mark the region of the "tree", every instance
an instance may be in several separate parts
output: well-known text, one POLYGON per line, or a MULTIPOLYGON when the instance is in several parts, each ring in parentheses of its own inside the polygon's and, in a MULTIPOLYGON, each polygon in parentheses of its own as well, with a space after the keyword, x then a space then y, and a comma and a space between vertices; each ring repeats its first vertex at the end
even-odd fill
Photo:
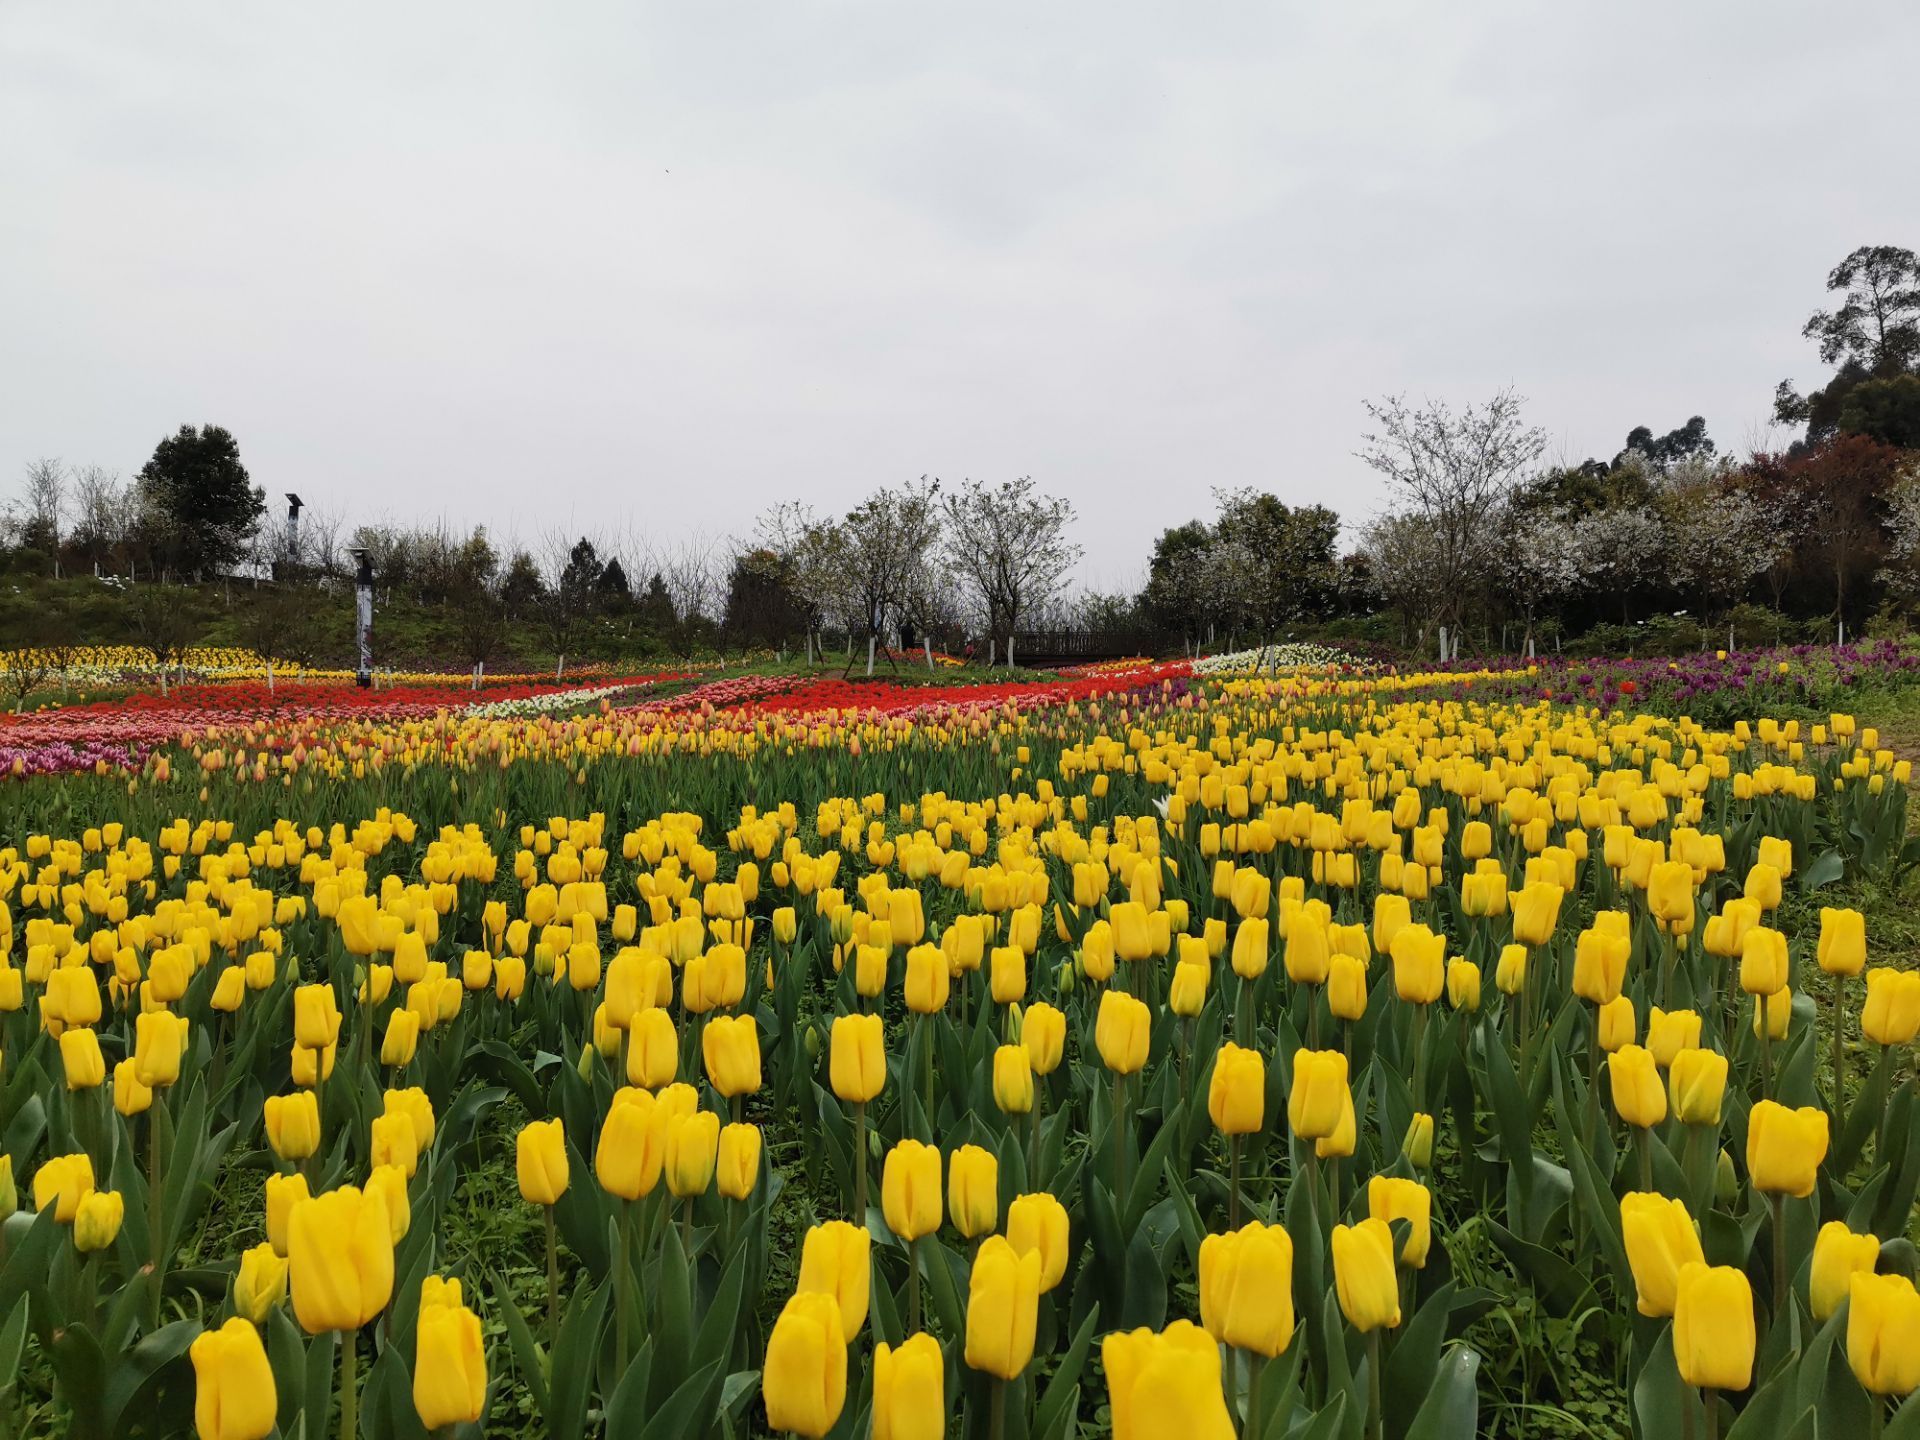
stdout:
POLYGON ((128 496, 117 475, 97 465, 82 466, 74 472, 72 488, 73 520, 70 532, 70 543, 86 563, 111 569, 129 534, 128 496))
POLYGON ((249 648, 267 663, 267 678, 270 694, 275 687, 275 667, 284 662, 309 663, 317 647, 312 600, 309 593, 275 585, 250 595, 241 619, 242 634, 249 648))
POLYGON ((1065 590, 1068 574, 1083 552, 1065 537, 1075 513, 1069 501, 1039 492, 1030 476, 993 484, 966 480, 943 496, 945 566, 989 634, 1006 640, 1011 664, 1012 638, 1028 617, 1065 590))
POLYGON ((166 695, 169 672, 182 661, 198 634, 198 625, 185 601, 187 593, 178 588, 157 584, 138 587, 129 607, 129 617, 136 640, 153 655, 158 669, 162 695, 166 695))
POLYGON ((814 634, 831 620, 844 623, 848 615, 847 560, 847 534, 834 520, 822 518, 801 501, 787 501, 769 508, 756 518, 754 534, 760 546, 779 556, 784 564, 786 584, 808 637, 809 657, 814 634))
POLYGON ((58 458, 41 458, 27 464, 22 510, 19 526, 20 542, 23 548, 39 552, 47 557, 57 578, 59 572, 59 553, 62 523, 66 506, 67 474, 58 458))
POLYGON ((1218 589, 1213 551, 1214 531, 1204 522, 1196 520, 1164 530, 1156 542, 1149 564, 1149 578, 1141 596, 1141 606, 1159 627, 1198 640, 1216 620, 1218 589))
POLYGON ((730 569, 724 621, 724 631, 743 644, 777 645, 804 626, 804 616, 788 581, 789 563, 773 549, 758 546, 743 550, 735 558, 730 569))
POLYGON ((1339 529, 1339 516, 1324 506, 1289 508, 1272 495, 1243 489, 1215 492, 1219 508, 1211 564, 1217 567, 1236 618, 1264 643, 1271 641, 1277 627, 1291 620, 1326 613, 1335 588, 1335 550, 1339 529))
POLYGON ((1666 539, 1666 571, 1673 586, 1696 597, 1704 611, 1712 614, 1737 604, 1755 580, 1773 564, 1782 545, 1780 527, 1755 495, 1733 487, 1731 469, 1696 461, 1670 471, 1657 504, 1666 539))
POLYGON ((1614 458, 1613 467, 1617 470, 1629 454, 1638 454, 1654 471, 1663 471, 1673 465, 1684 461, 1711 457, 1715 451, 1715 443, 1707 436, 1705 419, 1697 415, 1689 418, 1685 425, 1677 428, 1660 437, 1655 437, 1649 427, 1639 426, 1629 433, 1623 451, 1614 458))
POLYGON ((1522 475, 1543 454, 1548 440, 1543 431, 1523 425, 1520 397, 1507 389, 1483 405, 1469 405, 1457 413, 1443 402, 1412 410, 1400 396, 1365 405, 1378 430, 1364 436, 1359 458, 1385 478, 1410 516, 1430 532, 1423 552, 1430 572, 1433 615, 1440 624, 1452 624, 1455 638, 1468 604, 1488 573, 1497 538, 1497 512, 1522 475))
POLYGON ((1837 419, 1838 428, 1842 433, 1859 434, 1883 444, 1904 448, 1920 448, 1920 375, 1907 374, 1866 380, 1851 388, 1842 402, 1837 419))
POLYGON ((922 477, 919 482, 875 491, 848 513, 845 522, 845 592, 849 620, 868 638, 868 674, 872 672, 874 648, 881 636, 892 633, 916 606, 914 602, 930 588, 932 561, 941 534, 938 501, 939 482, 922 477))
POLYGON ((526 614, 537 605, 545 589, 538 565, 525 549, 516 549, 500 581, 499 596, 505 614, 510 617, 526 614))
MULTIPOLYGON (((1864 606, 1852 603, 1857 585, 1875 573, 1887 538, 1881 522, 1885 498, 1909 460, 1906 453, 1858 435, 1843 435, 1813 447, 1801 447, 1785 455, 1755 455, 1741 483, 1779 518, 1782 531, 1793 537, 1792 568, 1833 597, 1829 614, 1838 621, 1857 621, 1864 606)), ((1783 587, 1776 579, 1776 603, 1783 587)))
POLYGON ((671 635, 679 621, 663 575, 656 571, 651 576, 645 590, 637 600, 637 618, 644 629, 663 637, 671 635))
POLYGON ((1400 612, 1404 642, 1423 644, 1427 628, 1441 608, 1441 591, 1444 562, 1435 532, 1416 515, 1404 512, 1387 514, 1373 521, 1362 535, 1362 551, 1373 584, 1385 603, 1400 612))
POLYGON ((1889 379, 1920 370, 1920 258, 1911 250, 1890 246, 1866 246, 1855 250, 1828 275, 1827 289, 1843 294, 1843 303, 1833 311, 1816 311, 1803 326, 1803 336, 1818 341, 1822 361, 1838 368, 1824 388, 1801 397, 1790 380, 1781 380, 1775 392, 1775 418, 1784 425, 1806 425, 1808 445, 1816 444, 1839 430, 1850 392, 1868 381, 1889 379))
POLYGON ((1528 504, 1515 495, 1502 508, 1499 519, 1498 565, 1502 591, 1520 615, 1524 626, 1523 647, 1531 654, 1538 617, 1552 602, 1580 588, 1583 570, 1574 523, 1554 509, 1528 504))
POLYGON ((595 600, 599 607, 608 612, 619 613, 629 608, 632 602, 631 587, 620 561, 616 557, 608 560, 595 585, 595 600))
POLYGON ((234 562, 265 509, 263 490, 251 485, 234 437, 222 427, 183 425, 177 433, 162 440, 138 475, 138 482, 166 526, 164 540, 173 561, 183 573, 205 577, 234 562))

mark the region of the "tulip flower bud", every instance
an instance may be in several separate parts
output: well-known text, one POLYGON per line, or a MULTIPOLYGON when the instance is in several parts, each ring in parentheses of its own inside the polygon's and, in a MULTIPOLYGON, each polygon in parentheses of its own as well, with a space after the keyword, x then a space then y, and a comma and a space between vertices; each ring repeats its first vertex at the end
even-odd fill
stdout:
POLYGON ((1293 1244, 1285 1227, 1253 1221, 1237 1231, 1205 1236, 1198 1255, 1201 1324, 1216 1341, 1271 1358, 1285 1351, 1293 1335, 1296 1321, 1293 1299, 1293 1244))
POLYGON ((711 1111, 698 1111, 692 1115, 670 1122, 668 1126, 664 1170, 670 1192, 677 1198, 683 1199, 704 1194, 711 1185, 716 1168, 720 1126, 719 1117, 711 1111))
POLYGON ((1526 945, 1516 943, 1503 946, 1496 969, 1495 981, 1496 987, 1501 993, 1508 995, 1518 995, 1525 985, 1528 951, 1526 945))
POLYGON ((1722 1105, 1728 1074, 1728 1061, 1716 1052, 1696 1048, 1680 1050, 1675 1056, 1669 1071, 1668 1086, 1673 1115, 1684 1124, 1717 1126, 1720 1122, 1722 1105))
POLYGON ((235 1315, 218 1329, 205 1330, 191 1342, 188 1353, 195 1374, 195 1424, 198 1435, 226 1440, 263 1440, 276 1429, 278 1402, 275 1378, 257 1329, 246 1319, 235 1315))
POLYGON ((1401 1000, 1416 1004, 1429 1004, 1438 999, 1445 986, 1445 937, 1434 933, 1424 924, 1412 924, 1402 928, 1395 934, 1390 954, 1396 991, 1401 1000))
POLYGON ((290 1217, 293 1206, 311 1197, 305 1175, 296 1173, 291 1175, 269 1174, 265 1183, 265 1221, 268 1240, 275 1252, 283 1257, 288 1254, 290 1239, 290 1217))
POLYGON ((557 1203, 569 1184, 569 1160, 563 1124, 559 1117, 548 1120, 527 1122, 518 1133, 516 1148, 516 1165, 519 1186, 524 1199, 529 1203, 550 1206, 557 1203))
POLYGON ((724 1127, 720 1135, 716 1165, 716 1185, 723 1198, 743 1201, 750 1197, 759 1177, 763 1137, 757 1125, 735 1122, 724 1127))
POLYGON ((1620 1203, 1621 1229, 1637 1292, 1637 1307, 1641 1315, 1663 1317, 1673 1313, 1680 1271, 1685 1264, 1704 1261, 1697 1226, 1681 1201, 1649 1192, 1635 1192, 1624 1195, 1620 1203))
POLYGON ((1651 1010, 1648 1029, 1647 1047, 1654 1056, 1656 1063, 1663 1068, 1670 1068, 1681 1051, 1699 1047, 1702 1017, 1693 1010, 1664 1011, 1656 1005, 1651 1010))
POLYGON ((797 934, 797 918, 794 906, 782 906, 773 910, 772 927, 775 938, 780 944, 793 944, 797 934))
POLYGON ((1102 995, 1096 1019, 1096 1044, 1103 1061, 1108 1069, 1119 1075, 1131 1075, 1144 1067, 1148 1057, 1152 1014, 1144 1002, 1120 991, 1110 989, 1102 995))
POLYGON ((882 1207, 889 1229, 901 1239, 911 1241, 938 1230, 941 1220, 941 1154, 938 1147, 905 1138, 887 1152, 882 1174, 882 1207))
POLYGON ((1659 1124, 1667 1117, 1667 1097, 1651 1053, 1639 1045, 1626 1045, 1608 1056, 1608 1071, 1614 1107, 1622 1120, 1628 1124, 1646 1128, 1659 1124))
POLYGON ((116 1110, 121 1116, 131 1117, 145 1112, 151 1107, 153 1091, 139 1080, 137 1060, 129 1058, 116 1063, 113 1073, 113 1102, 116 1110))
POLYGON ((1417 1181, 1375 1174, 1368 1182, 1369 1215, 1373 1218, 1391 1223, 1396 1220, 1407 1221, 1411 1231, 1400 1253, 1400 1261, 1413 1268, 1424 1268, 1431 1242, 1431 1195, 1426 1186, 1417 1181))
POLYGON ((1764 1193, 1780 1193, 1802 1198, 1812 1193, 1820 1165, 1826 1157, 1829 1141, 1829 1117, 1825 1111, 1811 1106, 1793 1109, 1764 1098, 1754 1104, 1748 1118, 1747 1143, 1747 1169, 1754 1188, 1764 1193))
POLYGON ((866 1228, 843 1221, 830 1221, 811 1227, 804 1238, 796 1290, 824 1293, 836 1300, 846 1342, 851 1343, 865 1323, 869 1305, 871 1274, 871 1238, 866 1228))
POLYGON ((1920 1296, 1911 1280, 1900 1274, 1878 1275, 1857 1271, 1850 1276, 1848 1294, 1847 1359, 1859 1383, 1874 1396, 1902 1396, 1920 1387, 1920 1345, 1915 1344, 1916 1331, 1920 1329, 1920 1296))
POLYGON ((87 1027, 64 1030, 58 1037, 66 1084, 69 1090, 87 1090, 99 1087, 106 1079, 105 1061, 95 1032, 87 1027))
POLYGON ((768 1428, 819 1440, 837 1424, 846 1398, 846 1343, 838 1304, 831 1295, 802 1289, 787 1300, 769 1336, 762 1369, 761 1387, 768 1428))
POLYGON ((943 1432, 945 1419, 944 1396, 945 1367, 941 1347, 932 1335, 923 1332, 910 1336, 898 1349, 881 1342, 875 1346, 873 1361, 872 1440, 914 1440, 943 1432))
POLYGON ((938 946, 924 944, 911 947, 907 953, 904 994, 908 1009, 914 1013, 926 1015, 940 1013, 947 1003, 950 986, 950 971, 946 955, 938 946))
POLYGON ((234 1284, 233 1297, 235 1310, 256 1326, 266 1324, 273 1310, 287 1297, 288 1264, 269 1243, 261 1243, 244 1252, 234 1284))
POLYGON ((1876 967, 1866 971, 1866 1000, 1861 1016, 1862 1033, 1869 1039, 1883 1046, 1909 1045, 1920 1033, 1920 971, 1897 971, 1888 967, 1876 967))
POLYGON ((1867 954, 1864 917, 1858 910, 1823 907, 1821 911, 1821 924, 1816 959, 1821 969, 1831 975, 1850 976, 1859 974, 1864 966, 1867 954))
POLYGON ((1206 1331, 1186 1320, 1177 1320, 1158 1335, 1147 1329, 1110 1333, 1102 1339, 1102 1358, 1107 1377, 1115 1440, 1140 1440, 1176 1432, 1211 1440, 1223 1440, 1234 1432, 1222 1389, 1220 1351, 1206 1331))
POLYGON ((994 1234, 982 1242, 970 1274, 964 1355, 967 1366, 1004 1380, 1018 1379, 1032 1358, 1036 1330, 1041 1263, 1038 1253, 1017 1251, 1006 1238, 994 1234))
POLYGON ((996 1105, 1004 1114, 1025 1115, 1032 1111, 1035 1089, 1029 1051, 1020 1043, 998 1046, 994 1054, 993 1092, 996 1105))
POLYGON ((718 1017, 706 1023, 702 1036, 702 1047, 708 1079, 720 1095, 729 1098, 758 1092, 762 1082, 761 1054, 757 1022, 751 1013, 734 1018, 718 1017))
POLYGON ((1446 973, 1446 991, 1449 1005, 1454 1009, 1477 1012, 1481 1002, 1481 973, 1477 965, 1461 957, 1455 957, 1448 962, 1446 973))
POLYGON ((1403 1140, 1403 1153, 1414 1168, 1423 1170, 1430 1168, 1434 1138, 1434 1117, 1430 1114, 1418 1112, 1413 1115, 1403 1140))
POLYGON ((1848 1297, 1851 1278, 1856 1273, 1872 1274, 1876 1267, 1881 1246, 1879 1239, 1871 1234, 1856 1234, 1842 1221, 1834 1220, 1823 1225, 1816 1236, 1810 1268, 1809 1288, 1812 1313, 1816 1321, 1824 1323, 1848 1297))
POLYGON ((1355 1225, 1335 1225, 1331 1239, 1338 1302, 1349 1323, 1364 1334, 1380 1328, 1395 1328, 1400 1324, 1401 1316, 1391 1228, 1384 1220, 1370 1218, 1355 1225))
POLYGON ((83 1254, 95 1253, 111 1246, 118 1237, 124 1215, 124 1199, 118 1191, 92 1190, 80 1200, 73 1221, 73 1239, 76 1250, 83 1254))
POLYGON ((1227 1042, 1216 1053, 1209 1087, 1208 1106, 1210 1117, 1219 1133, 1231 1136, 1257 1133, 1264 1126, 1266 1087, 1265 1061, 1258 1051, 1227 1042))
POLYGON ((876 1097, 884 1086, 886 1077, 883 1023, 879 1015, 842 1015, 833 1022, 831 1036, 830 1077, 836 1096, 846 1103, 866 1103, 876 1097))
POLYGON ((289 1281, 296 1317, 308 1334, 358 1330, 381 1312, 390 1300, 393 1281, 393 1230, 387 1204, 348 1185, 294 1205, 288 1220, 289 1281))
POLYGON ((964 1238, 973 1239, 992 1231, 998 1225, 998 1161, 992 1153, 979 1146, 965 1145, 953 1151, 948 1168, 948 1212, 956 1229, 964 1238))
POLYGON ((1348 1100, 1348 1058, 1339 1051, 1315 1051, 1302 1049, 1295 1052, 1288 1108, 1289 1129, 1301 1139, 1316 1139, 1334 1134, 1340 1122, 1342 1099, 1348 1100))
POLYGON ((1008 1206, 1006 1221, 1006 1238, 1019 1254, 1038 1254, 1041 1262, 1040 1290, 1043 1294, 1052 1291, 1063 1279, 1069 1256, 1069 1218, 1063 1205, 1048 1192, 1017 1196, 1008 1206))
POLYGON ((1190 1019, 1199 1015, 1205 1004, 1209 972, 1205 963, 1196 964, 1183 962, 1175 967, 1169 990, 1168 1009, 1177 1016, 1190 1019))
POLYGON ((300 1163, 316 1152, 320 1141, 320 1114, 317 1098, 310 1089, 290 1095, 267 1097, 263 1105, 264 1125, 269 1144, 279 1158, 290 1163, 300 1163))
POLYGON ((18 1193, 13 1168, 12 1158, 10 1154, 0 1154, 0 1224, 18 1211, 18 1193))
POLYGON ((1739 1391, 1750 1386, 1756 1343, 1756 1328, 1751 1287, 1744 1273, 1732 1266, 1711 1267, 1697 1260, 1681 1266, 1677 1280, 1672 1339, 1675 1361, 1683 1382, 1691 1386, 1739 1391))
POLYGON ((1040 1076, 1050 1075, 1058 1066, 1063 1056, 1067 1022, 1062 1011, 1044 1002, 1037 1002, 1028 1008, 1022 1020, 1020 1042, 1027 1051, 1033 1073, 1040 1076))
POLYGON ((478 1315, 460 1303, 425 1305, 418 1311, 415 1334, 416 1355, 413 1370, 413 1400, 420 1422, 429 1432, 479 1421, 485 1410, 487 1383, 485 1347, 478 1315))
POLYGON ((1070 995, 1074 990, 1077 978, 1077 971, 1072 961, 1063 961, 1056 969, 1056 987, 1062 996, 1070 995))

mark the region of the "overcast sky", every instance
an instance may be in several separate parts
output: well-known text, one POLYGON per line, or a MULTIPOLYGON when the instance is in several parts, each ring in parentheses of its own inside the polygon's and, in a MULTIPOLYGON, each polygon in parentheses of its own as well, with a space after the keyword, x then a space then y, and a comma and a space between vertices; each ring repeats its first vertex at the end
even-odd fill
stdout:
POLYGON ((1912 94, 1920 5, 1898 3, 1296 4, 685 3, 124 4, 0 0, 0 484, 40 454, 131 471, 182 421, 226 424, 258 483, 366 518, 435 518, 528 535, 550 528, 737 531, 765 504, 796 496, 833 510, 900 478, 1029 475, 1077 503, 1090 583, 1132 583, 1159 527, 1210 511, 1210 486, 1250 484, 1363 521, 1384 498, 1356 459, 1365 399, 1394 391, 1464 402, 1513 385, 1567 457, 1614 453, 1633 424, 1670 428, 1701 412, 1723 447, 1758 441, 1779 378, 1818 383, 1817 355, 1797 333, 1835 262, 1863 242, 1920 246, 1912 94))

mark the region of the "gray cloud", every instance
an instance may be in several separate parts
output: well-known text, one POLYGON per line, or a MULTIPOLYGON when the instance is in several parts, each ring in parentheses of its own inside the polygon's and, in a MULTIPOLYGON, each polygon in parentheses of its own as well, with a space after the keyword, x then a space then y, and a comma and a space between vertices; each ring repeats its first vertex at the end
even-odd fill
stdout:
POLYGON ((1920 15, 1910 4, 1308 5, 484 4, 133 7, 13 0, 0 13, 0 477, 43 452, 135 470, 161 434, 186 419, 227 423, 261 482, 365 515, 439 516, 530 532, 552 525, 723 529, 790 494, 841 507, 875 484, 920 474, 1032 475, 1079 503, 1091 581, 1131 581, 1156 528, 1206 510, 1210 485, 1256 484, 1363 519, 1380 495, 1354 459, 1364 398, 1394 389, 1464 400, 1515 384, 1571 457, 1613 452, 1628 428, 1705 414, 1723 446, 1756 437, 1775 380, 1817 378, 1816 356, 1796 334, 1828 268, 1857 243, 1920 243, 1906 104, 1920 15))

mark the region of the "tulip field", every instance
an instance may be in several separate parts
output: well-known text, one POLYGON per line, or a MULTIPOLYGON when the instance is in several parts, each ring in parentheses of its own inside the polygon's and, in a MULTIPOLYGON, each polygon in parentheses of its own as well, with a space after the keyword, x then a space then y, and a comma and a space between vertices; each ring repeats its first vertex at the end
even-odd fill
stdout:
POLYGON ((1846 664, 1783 654, 1587 672, 1572 664, 1422 671, 1257 653, 1249 668, 1142 661, 1050 680, 922 686, 689 671, 469 692, 425 682, 373 693, 210 677, 174 695, 21 714, 0 734, 0 1435, 99 1437, 814 1437, 1179 1440, 1625 1434, 1691 1440, 1920 1434, 1918 971, 1858 898, 1908 894, 1920 846, 1909 834, 1909 767, 1862 713, 1821 705, 1846 664))

